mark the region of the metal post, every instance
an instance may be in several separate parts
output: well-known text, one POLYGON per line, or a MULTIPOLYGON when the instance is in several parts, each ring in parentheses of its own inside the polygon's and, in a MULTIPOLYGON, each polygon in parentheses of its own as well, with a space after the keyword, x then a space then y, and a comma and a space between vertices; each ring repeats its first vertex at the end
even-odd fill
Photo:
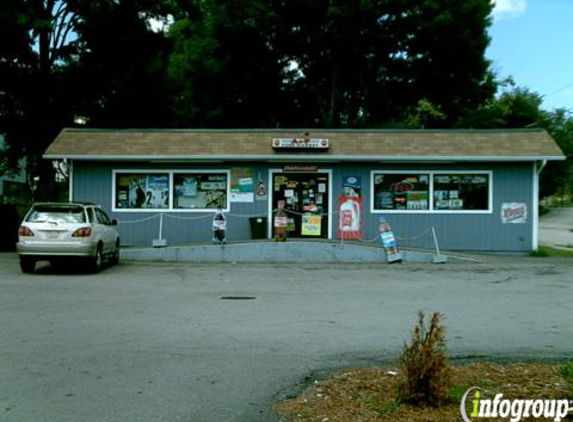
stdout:
POLYGON ((440 253, 437 237, 434 226, 433 228, 432 226, 432 233, 436 250, 437 256, 436 254, 433 258, 433 263, 443 263, 447 262, 447 257, 445 256, 441 256, 440 253))
POLYGON ((436 228, 432 227, 432 232, 434 241, 437 254, 438 255, 440 255, 439 247, 436 234, 435 229, 436 228))
POLYGON ((159 217, 160 217, 159 224, 159 238, 152 241, 152 246, 155 247, 162 247, 166 246, 167 242, 163 239, 162 235, 163 227, 163 222, 164 214, 160 212, 159 217))

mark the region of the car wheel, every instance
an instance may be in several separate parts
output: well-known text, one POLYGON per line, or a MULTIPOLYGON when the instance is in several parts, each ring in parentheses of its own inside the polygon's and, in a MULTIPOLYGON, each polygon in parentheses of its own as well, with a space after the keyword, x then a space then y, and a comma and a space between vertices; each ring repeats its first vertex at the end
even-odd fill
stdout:
POLYGON ((119 263, 120 257, 120 241, 119 238, 116 242, 115 248, 113 253, 110 259, 110 263, 113 265, 117 265, 119 263))
POLYGON ((92 270, 94 273, 98 273, 102 269, 103 261, 103 257, 102 248, 101 244, 99 244, 96 250, 95 255, 92 259, 92 270))
POLYGON ((36 263, 36 261, 32 258, 24 256, 20 256, 20 263, 21 271, 28 274, 33 273, 35 269, 36 263))

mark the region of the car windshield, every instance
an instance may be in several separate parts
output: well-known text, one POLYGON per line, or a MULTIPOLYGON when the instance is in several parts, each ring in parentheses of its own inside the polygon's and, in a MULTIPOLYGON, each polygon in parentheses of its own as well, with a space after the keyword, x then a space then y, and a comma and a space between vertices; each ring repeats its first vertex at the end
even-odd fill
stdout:
POLYGON ((35 223, 43 222, 66 223, 85 223, 86 221, 85 214, 83 208, 78 206, 35 206, 29 214, 26 220, 28 222, 37 222, 35 223))

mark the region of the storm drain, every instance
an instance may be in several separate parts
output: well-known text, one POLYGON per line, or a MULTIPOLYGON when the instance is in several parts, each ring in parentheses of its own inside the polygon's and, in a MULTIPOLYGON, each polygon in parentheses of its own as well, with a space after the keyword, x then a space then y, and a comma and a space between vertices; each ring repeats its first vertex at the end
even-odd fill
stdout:
POLYGON ((223 300, 253 300, 257 298, 258 297, 252 296, 221 296, 220 299, 223 300))

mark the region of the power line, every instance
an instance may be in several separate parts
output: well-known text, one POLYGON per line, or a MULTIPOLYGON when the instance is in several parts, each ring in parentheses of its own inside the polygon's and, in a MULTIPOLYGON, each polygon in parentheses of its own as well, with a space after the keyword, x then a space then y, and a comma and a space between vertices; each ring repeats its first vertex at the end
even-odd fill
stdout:
POLYGON ((541 96, 544 97, 548 97, 556 94, 572 86, 573 86, 573 81, 569 83, 554 91, 548 94, 541 96))

